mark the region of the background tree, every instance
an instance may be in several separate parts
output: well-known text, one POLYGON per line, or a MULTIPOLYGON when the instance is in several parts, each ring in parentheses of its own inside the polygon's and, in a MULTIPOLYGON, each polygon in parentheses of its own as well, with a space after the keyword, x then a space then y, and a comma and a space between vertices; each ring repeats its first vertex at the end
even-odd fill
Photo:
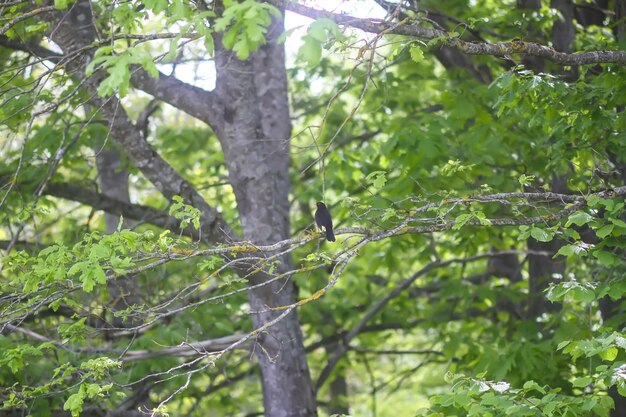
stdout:
POLYGON ((3 248, 0 376, 3 407, 8 414, 158 415, 263 414, 270 416, 331 414, 474 415, 605 415, 622 413, 625 386, 623 320, 625 154, 622 40, 624 9, 620 2, 525 1, 471 5, 467 2, 348 2, 349 12, 326 11, 289 1, 61 1, 47 2, 1 1, 2 169, 3 248), (338 242, 330 243, 312 229, 314 201, 325 201, 333 214, 338 242), (298 31, 283 31, 285 9, 315 20, 298 31), (215 86, 204 89, 187 79, 195 65, 197 77, 215 76, 215 86), (286 59, 283 42, 301 37, 297 56, 286 59), (354 11, 382 18, 350 16, 354 11))

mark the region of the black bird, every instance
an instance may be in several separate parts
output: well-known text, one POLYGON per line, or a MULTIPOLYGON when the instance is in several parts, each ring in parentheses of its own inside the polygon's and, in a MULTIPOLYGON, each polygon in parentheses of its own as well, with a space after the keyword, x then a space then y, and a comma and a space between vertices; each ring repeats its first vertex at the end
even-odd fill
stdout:
POLYGON ((321 202, 317 202, 317 209, 315 213, 315 220, 317 225, 320 229, 324 228, 326 232, 326 240, 333 242, 336 240, 333 231, 333 225, 330 213, 328 209, 325 204, 321 202))

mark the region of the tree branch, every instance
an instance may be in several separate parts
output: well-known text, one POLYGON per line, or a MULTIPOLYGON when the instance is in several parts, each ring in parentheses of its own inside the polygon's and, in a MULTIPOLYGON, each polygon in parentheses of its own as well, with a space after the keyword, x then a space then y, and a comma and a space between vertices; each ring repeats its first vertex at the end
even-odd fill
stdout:
MULTIPOLYGON (((143 134, 142 130, 133 124, 118 97, 101 98, 98 93, 98 87, 105 77, 104 71, 100 70, 85 80, 84 85, 90 96, 89 100, 99 111, 109 123, 109 129, 112 135, 134 162, 137 167, 148 180, 169 200, 177 195, 182 197, 185 202, 199 209, 202 214, 202 223, 201 232, 203 237, 212 241, 237 240, 236 234, 226 223, 214 207, 210 206, 191 184, 185 179, 150 146, 143 134)), ((81 0, 74 3, 68 11, 50 13, 48 18, 55 30, 49 34, 51 39, 60 46, 66 55, 71 56, 78 51, 88 50, 95 39, 96 30, 93 24, 84 24, 77 26, 76 22, 93 22, 93 17, 90 2, 81 0)), ((68 62, 66 66, 69 72, 80 77, 84 76, 89 57, 85 55, 68 62)))
POLYGON ((158 78, 154 78, 147 74, 141 67, 135 66, 132 69, 133 74, 131 78, 133 85, 156 98, 165 102, 208 124, 213 130, 218 129, 221 125, 223 107, 219 101, 218 96, 212 92, 203 89, 183 82, 173 76, 164 74, 160 72, 158 78))
POLYGON ((0 35, 3 35, 16 24, 29 18, 40 14, 55 10, 55 6, 45 6, 40 8, 34 9, 17 16, 8 22, 0 28, 0 35))
POLYGON ((288 10, 315 19, 325 18, 332 20, 337 24, 360 29, 366 32, 378 34, 397 34, 427 40, 439 38, 443 45, 451 47, 469 55, 490 55, 504 58, 508 55, 522 54, 541 57, 562 65, 578 65, 606 63, 626 64, 626 51, 595 51, 576 53, 567 53, 559 52, 551 47, 532 42, 527 42, 519 40, 497 43, 475 42, 468 42, 455 37, 451 37, 449 33, 441 30, 422 26, 416 21, 406 20, 399 23, 377 19, 359 18, 344 14, 339 14, 304 6, 290 0, 268 0, 268 2, 278 7, 283 7, 288 10))
POLYGON ((0 36, 0 46, 29 53, 44 60, 48 60, 52 62, 58 62, 64 56, 48 49, 42 46, 37 43, 31 42, 22 42, 7 38, 6 36, 0 36))
MULTIPOLYGON (((71 185, 67 183, 57 183, 49 183, 43 194, 78 202, 92 207, 97 210, 101 210, 114 215, 123 216, 129 219, 146 222, 165 229, 172 228, 180 228, 181 224, 179 220, 173 217, 168 215, 162 211, 149 206, 127 203, 88 189, 71 185)), ((184 230, 194 239, 199 240, 202 238, 197 230, 189 227, 184 230)))
POLYGON ((405 350, 381 350, 361 348, 361 347, 348 346, 348 350, 353 351, 358 353, 362 353, 366 354, 368 353, 380 355, 433 355, 442 356, 445 354, 441 351, 429 349, 405 350))

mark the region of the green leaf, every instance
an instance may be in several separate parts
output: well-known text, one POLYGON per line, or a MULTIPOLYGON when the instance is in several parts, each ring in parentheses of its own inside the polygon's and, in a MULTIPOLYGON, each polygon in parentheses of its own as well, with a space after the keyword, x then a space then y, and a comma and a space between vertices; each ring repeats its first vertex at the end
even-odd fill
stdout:
POLYGON ((58 333, 65 339, 75 339, 80 340, 84 339, 86 317, 79 319, 73 323, 63 323, 58 325, 57 328, 58 333))
POLYGON ((168 9, 168 4, 167 0, 143 0, 143 2, 147 8, 151 9, 155 14, 157 14, 164 11, 168 9))
POLYGON ((566 227, 568 227, 574 224, 578 226, 582 226, 588 223, 594 219, 591 215, 585 212, 579 211, 577 211, 568 217, 568 221, 566 223, 566 227))
POLYGON ((78 417, 83 410, 82 405, 84 401, 85 396, 84 391, 80 390, 77 393, 70 395, 64 404, 63 409, 71 412, 72 417, 78 417))
POLYGON ((549 301, 554 302, 556 302, 562 300, 567 292, 570 290, 567 288, 562 284, 557 284, 559 285, 554 285, 550 286, 546 292, 546 297, 549 301))
POLYGON ((595 231, 596 235, 601 239, 605 238, 611 234, 615 226, 614 224, 608 224, 595 231))
POLYGON ((523 187, 529 186, 534 180, 535 182, 535 176, 522 174, 523 175, 520 175, 518 179, 518 183, 523 187))
POLYGON ((67 274, 71 276, 77 274, 75 273, 81 272, 85 269, 89 262, 85 261, 75 263, 68 271, 67 274))
POLYGON ((106 275, 102 267, 98 264, 94 264, 93 271, 93 275, 96 283, 103 285, 107 283, 106 275))
POLYGON ((561 350, 562 349, 571 343, 571 341, 567 340, 566 341, 560 342, 557 346, 557 350, 561 350))
POLYGON ((570 257, 568 256, 585 254, 589 247, 582 242, 580 242, 576 244, 565 245, 560 248, 556 254, 555 257, 560 255, 570 257))
POLYGON ((413 61, 418 62, 422 61, 424 57, 424 53, 420 46, 415 44, 414 44, 410 46, 409 51, 410 56, 413 61))
POLYGON ((237 41, 232 48, 236 53, 237 57, 242 60, 244 60, 248 58, 250 54, 251 50, 250 46, 248 42, 242 41, 237 41))
POLYGON ((327 32, 325 27, 321 20, 317 21, 313 22, 310 26, 308 30, 308 35, 320 43, 327 41, 327 32))
POLYGON ((442 168, 442 173, 448 176, 451 176, 458 173, 467 172, 471 171, 475 166, 475 164, 464 164, 458 159, 454 160, 450 159, 442 168))
POLYGON ((476 211, 472 213, 474 217, 478 220, 480 224, 484 226, 488 226, 492 225, 492 222, 486 216, 484 212, 480 211, 476 211))
POLYGON ((572 240, 579 240, 581 239, 580 235, 575 229, 567 228, 566 229, 562 229, 562 232, 563 236, 572 240))
POLYGON ((584 286, 577 286, 571 290, 572 297, 574 300, 587 303, 595 300, 595 292, 591 289, 584 286))
POLYGON ((321 43, 317 40, 312 37, 308 36, 303 37, 303 43, 300 47, 298 51, 298 55, 311 67, 318 65, 321 59, 322 52, 321 43))
POLYGON ((587 205, 588 205, 593 208, 594 207, 596 207, 600 202, 601 198, 596 194, 591 194, 587 199, 587 205))
POLYGON ((70 2, 72 2, 75 0, 54 0, 54 7, 58 10, 64 10, 68 8, 70 2))
POLYGON ((101 243, 94 245, 91 249, 90 254, 90 258, 95 260, 102 259, 106 259, 110 258, 113 253, 113 252, 110 247, 101 243))
POLYGON ((237 37, 238 33, 233 30, 231 30, 226 32, 223 36, 222 41, 223 45, 228 49, 232 49, 237 41, 237 37))
POLYGON ((567 257, 573 255, 577 253, 575 245, 564 245, 557 251, 556 255, 566 256, 567 257))
POLYGON ((597 259, 599 263, 605 266, 611 266, 616 265, 620 263, 620 258, 609 252, 602 250, 598 250, 593 252, 593 256, 597 259))
POLYGON ((289 37, 297 30, 302 26, 297 26, 299 27, 294 27, 281 33, 277 39, 276 42, 279 44, 284 44, 289 37))
POLYGON ((404 44, 396 44, 394 45, 390 45, 391 49, 388 55, 387 54, 387 59, 388 61, 392 61, 403 51, 405 47, 404 44))
POLYGON ((542 242, 548 242, 552 240, 553 236, 546 231, 542 229, 536 227, 532 227, 530 231, 530 235, 536 240, 542 242))
POLYGON ((626 229, 626 222, 625 222, 620 219, 616 218, 612 218, 610 219, 609 219, 611 223, 618 227, 626 229))
POLYGON ((455 219, 455 223, 452 228, 454 230, 458 230, 464 226, 468 221, 474 217, 473 214, 465 213, 467 214, 462 214, 456 217, 455 219))
POLYGON ((609 212, 613 212, 613 211, 615 207, 615 201, 611 199, 601 199, 600 202, 603 206, 604 205, 609 212))
POLYGON ((308 29, 308 34, 321 43, 329 39, 329 35, 336 39, 341 40, 345 39, 345 38, 335 21, 327 18, 321 18, 311 23, 308 29))
POLYGON ((618 353, 618 349, 616 347, 612 346, 611 346, 600 353, 600 357, 604 360, 610 361, 614 361, 616 358, 618 353))
POLYGON ((588 376, 577 378, 573 381, 572 380, 572 385, 575 387, 585 387, 589 385, 593 382, 592 378, 588 376))
POLYGON ((183 229, 189 225, 191 222, 195 228, 198 229, 200 228, 200 222, 201 214, 200 210, 190 205, 184 203, 180 196, 173 196, 172 200, 176 201, 169 207, 169 214, 174 216, 176 218, 181 220, 180 228, 183 229))
POLYGON ((557 403, 555 402, 549 402, 544 406, 542 411, 543 415, 545 415, 549 417, 555 414, 554 413, 554 412, 557 406, 557 403))
POLYGON ((552 302, 561 301, 566 295, 570 295, 574 300, 587 303, 595 300, 596 296, 594 288, 591 284, 586 283, 584 284, 574 281, 569 281, 550 286, 546 292, 546 297, 552 302))
POLYGON ((83 272, 83 273, 81 277, 82 285, 82 289, 87 293, 88 293, 92 292, 95 287, 95 283, 93 271, 92 269, 88 269, 83 272))
POLYGON ((541 394, 545 394, 545 390, 536 382, 531 380, 532 381, 526 381, 523 386, 524 389, 527 390, 533 390, 543 393, 541 394))
POLYGON ((215 31, 224 32, 222 40, 225 47, 236 52, 238 58, 243 60, 248 58, 250 53, 266 42, 265 35, 267 31, 267 26, 271 23, 271 19, 270 15, 279 16, 280 12, 272 5, 265 3, 258 3, 253 0, 246 0, 240 3, 225 2, 226 8, 220 17, 215 19, 214 26, 215 31))
POLYGON ((381 220, 383 221, 387 221, 393 218, 398 218, 399 216, 397 211, 391 208, 387 208, 384 212, 382 217, 381 220))
POLYGON ((386 171, 375 171, 373 172, 372 172, 366 176, 366 182, 371 185, 378 190, 382 189, 385 185, 387 181, 386 175, 386 171))
POLYGON ((463 408, 467 406, 472 400, 470 396, 468 394, 460 392, 461 393, 457 393, 454 397, 454 400, 455 404, 463 408))

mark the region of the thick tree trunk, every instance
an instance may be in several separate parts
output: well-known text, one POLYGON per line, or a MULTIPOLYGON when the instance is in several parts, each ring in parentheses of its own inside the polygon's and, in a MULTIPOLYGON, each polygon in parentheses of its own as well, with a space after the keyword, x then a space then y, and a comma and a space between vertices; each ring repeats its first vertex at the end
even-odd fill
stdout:
MULTIPOLYGON (((543 58, 534 56, 522 55, 522 64, 531 69, 537 73, 543 72, 545 64, 543 58)), ((541 6, 541 0, 518 0, 517 4, 519 9, 539 10, 541 6)), ((531 41, 538 41, 541 37, 538 29, 534 27, 529 27, 522 33, 519 34, 524 40, 531 41)))
POLYGON ((614 21, 616 22, 614 29, 616 36, 619 42, 623 42, 626 38, 626 24, 624 20, 626 16, 626 1, 622 0, 614 0, 614 5, 615 17, 614 21))
POLYGON ((558 51, 565 52, 571 52, 575 36, 574 15, 574 5, 572 0, 551 0, 551 7, 556 9, 561 13, 562 19, 557 19, 554 23, 552 30, 552 39, 554 48, 558 51))
MULTIPOLYGON (((272 23, 267 44, 245 61, 238 60, 232 52, 221 49, 216 52, 217 86, 216 92, 223 104, 223 124, 216 132, 222 144, 229 173, 229 178, 234 190, 245 238, 256 244, 269 244, 289 237, 289 181, 288 177, 290 125, 286 76, 283 47, 274 41, 282 31, 283 21, 277 19, 272 23)), ((256 351, 261 370, 265 415, 271 417, 316 415, 315 397, 309 374, 298 316, 295 310, 258 339, 260 346, 256 351)), ((281 314, 269 308, 292 304, 295 300, 293 282, 274 282, 248 293, 255 327, 259 327, 281 314)), ((256 273, 250 280, 254 285, 267 280, 270 276, 256 273)), ((290 269, 291 260, 285 255, 280 270, 290 269)))
MULTIPOLYGON (((575 39, 574 10, 574 5, 572 0, 551 0, 551 7, 557 9, 560 13, 563 19, 558 19, 554 24, 552 30, 552 42, 555 49, 561 52, 572 52, 575 39)), ((573 67, 567 68, 557 67, 555 73, 560 73, 565 80, 571 82, 575 81, 578 77, 578 71, 577 67, 573 67)))

